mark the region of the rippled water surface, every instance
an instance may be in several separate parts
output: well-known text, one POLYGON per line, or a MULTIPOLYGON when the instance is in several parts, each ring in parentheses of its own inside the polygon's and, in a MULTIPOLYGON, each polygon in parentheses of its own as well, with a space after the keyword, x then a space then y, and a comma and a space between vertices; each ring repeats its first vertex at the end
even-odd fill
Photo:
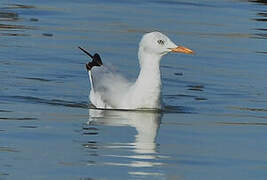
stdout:
POLYGON ((266 1, 225 0, 185 1, 176 0, 124 1, 116 0, 112 1, 58 0, 51 1, 31 0, 24 1, 8 0, 1 0, 0 5, 0 170, 0 180, 13 179, 76 179, 80 180, 131 179, 158 179, 162 180, 191 179, 223 179, 262 180, 267 178, 267 80, 267 5, 266 1), (76 47, 81 46, 92 52, 100 53, 105 63, 111 64, 121 73, 134 81, 138 72, 137 47, 142 34, 154 30, 162 31, 178 44, 184 45, 196 51, 196 55, 167 55, 162 61, 161 65, 163 84, 163 98, 167 107, 165 112, 103 111, 88 108, 89 83, 84 64, 89 60, 76 47))

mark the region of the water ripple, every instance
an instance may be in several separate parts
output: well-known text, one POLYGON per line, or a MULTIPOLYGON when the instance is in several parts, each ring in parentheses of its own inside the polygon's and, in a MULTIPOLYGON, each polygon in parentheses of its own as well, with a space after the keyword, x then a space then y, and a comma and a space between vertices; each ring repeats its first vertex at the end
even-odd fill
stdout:
POLYGON ((181 5, 185 6, 189 6, 204 7, 219 7, 221 6, 216 6, 211 4, 207 4, 194 2, 178 1, 170 1, 172 0, 165 1, 155 0, 152 2, 160 4, 172 5, 172 6, 176 5, 181 6, 181 5))
POLYGON ((261 112, 267 112, 267 109, 261 108, 255 108, 241 107, 230 107, 233 109, 241 110, 246 111, 261 112))
POLYGON ((20 19, 17 17, 19 17, 17 13, 13 12, 0 12, 0 21, 16 21, 20 19))
POLYGON ((8 147, 1 147, 0 145, 0 152, 20 152, 18 150, 8 147))
POLYGON ((36 7, 32 5, 18 4, 6 4, 8 5, 4 8, 9 9, 31 9, 36 8, 36 7))
POLYGON ((257 122, 218 122, 215 124, 224 125, 230 125, 233 126, 231 125, 244 126, 267 126, 267 123, 257 122))

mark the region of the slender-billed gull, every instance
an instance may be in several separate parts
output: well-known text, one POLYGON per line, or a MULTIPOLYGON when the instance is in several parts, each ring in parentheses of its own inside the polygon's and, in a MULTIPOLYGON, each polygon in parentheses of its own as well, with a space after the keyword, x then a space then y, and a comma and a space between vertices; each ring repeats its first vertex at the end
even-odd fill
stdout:
POLYGON ((160 61, 165 54, 172 52, 190 54, 194 53, 192 50, 182 46, 178 46, 174 43, 165 35, 159 32, 151 32, 144 35, 140 41, 138 55, 140 66, 140 72, 136 81, 134 82, 130 82, 125 78, 120 75, 105 70, 105 68, 99 55, 97 54, 92 55, 82 48, 79 47, 83 52, 90 56, 93 60, 86 65, 90 81, 91 87, 89 98, 91 102, 96 108, 105 109, 163 109, 161 94, 161 84, 160 61))

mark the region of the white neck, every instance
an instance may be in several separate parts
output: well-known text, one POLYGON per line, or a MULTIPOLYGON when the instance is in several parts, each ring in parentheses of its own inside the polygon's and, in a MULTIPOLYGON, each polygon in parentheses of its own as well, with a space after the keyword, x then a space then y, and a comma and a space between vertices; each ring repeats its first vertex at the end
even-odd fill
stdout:
POLYGON ((141 83, 143 88, 145 84, 146 87, 154 88, 157 87, 161 85, 161 79, 160 66, 159 68, 161 56, 156 54, 152 54, 146 53, 141 51, 140 53, 139 51, 140 70, 140 72, 137 80, 136 83, 141 83))
POLYGON ((145 52, 141 50, 139 50, 138 57, 139 55, 140 67, 140 72, 135 84, 134 87, 135 104, 138 108, 161 108, 161 82, 160 61, 162 55, 153 54, 145 52), (139 103, 141 107, 139 107, 139 103))

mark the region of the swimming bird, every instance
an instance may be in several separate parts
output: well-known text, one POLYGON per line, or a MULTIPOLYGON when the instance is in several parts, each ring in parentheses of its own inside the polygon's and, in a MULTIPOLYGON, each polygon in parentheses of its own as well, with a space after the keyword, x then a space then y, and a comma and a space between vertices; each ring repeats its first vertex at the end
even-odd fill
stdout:
POLYGON ((100 109, 125 109, 129 110, 138 109, 156 109, 158 110, 163 109, 163 104, 161 94, 161 82, 160 61, 164 55, 170 52, 178 53, 193 54, 194 52, 190 49, 183 46, 178 46, 167 37, 167 36, 160 32, 152 32, 144 34, 139 44, 138 56, 140 67, 140 71, 137 79, 135 82, 131 82, 122 76, 108 71, 103 64, 100 55, 96 53, 97 54, 92 55, 81 47, 78 48, 92 58, 92 61, 86 64, 90 81, 91 87, 89 98, 93 106, 100 109))

